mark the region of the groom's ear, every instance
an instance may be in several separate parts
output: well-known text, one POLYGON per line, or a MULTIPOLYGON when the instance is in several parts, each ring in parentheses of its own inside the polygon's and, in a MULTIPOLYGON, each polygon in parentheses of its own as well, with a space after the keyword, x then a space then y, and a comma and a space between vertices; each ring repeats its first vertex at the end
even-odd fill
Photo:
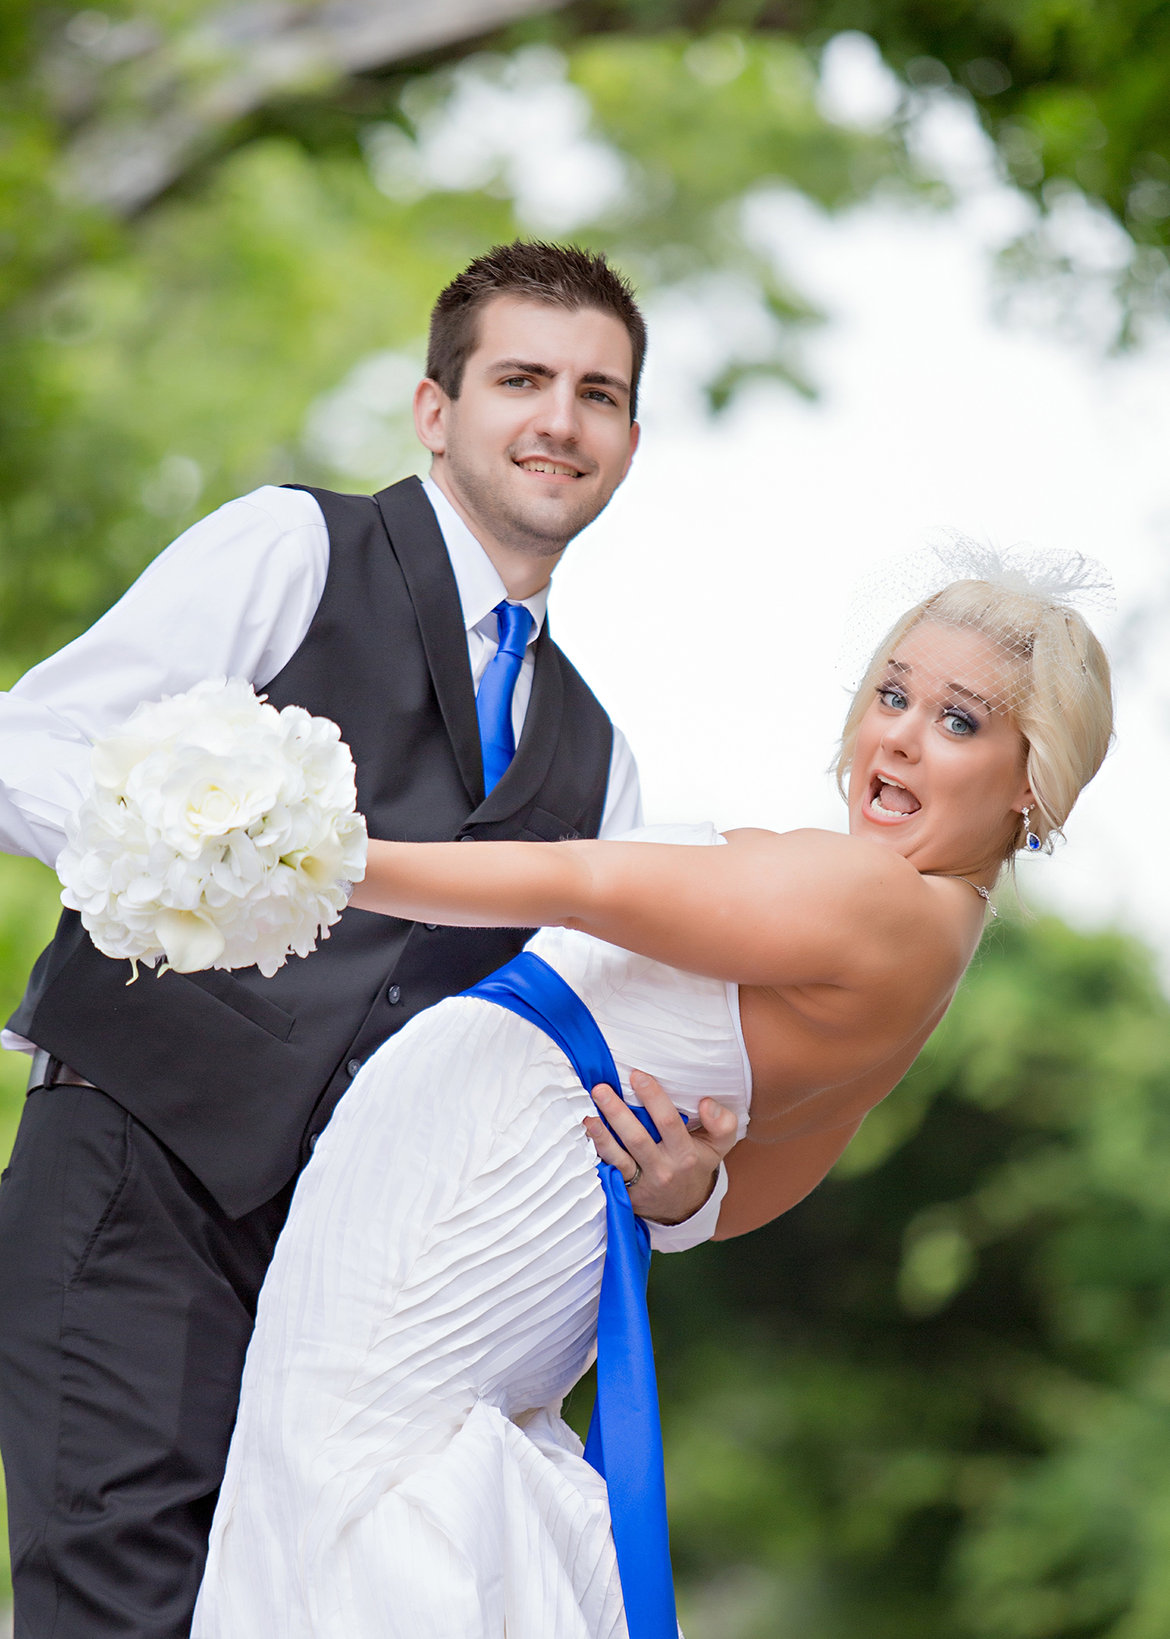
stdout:
POLYGON ((632 422, 630 428, 630 439, 628 453, 622 473, 620 481, 624 481, 629 471, 640 440, 641 429, 639 422, 632 422))
POLYGON ((414 423, 419 441, 435 456, 445 455, 447 442, 446 423, 446 412, 450 402, 449 397, 440 385, 431 378, 423 378, 416 387, 413 402, 414 423))

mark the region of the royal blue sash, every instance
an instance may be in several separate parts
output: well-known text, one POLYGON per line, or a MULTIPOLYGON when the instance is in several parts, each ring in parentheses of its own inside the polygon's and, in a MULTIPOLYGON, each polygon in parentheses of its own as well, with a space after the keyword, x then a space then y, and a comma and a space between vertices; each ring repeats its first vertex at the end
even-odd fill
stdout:
MULTIPOLYGON (((584 1456, 606 1481, 629 1639, 678 1639, 668 1535, 660 1417, 646 1297, 650 1250, 647 1226, 634 1214, 622 1175, 611 1165, 599 1161, 598 1170, 606 1198, 607 1242, 600 1294, 598 1325, 597 1394, 584 1456)), ((621 1093, 614 1060, 594 1018, 572 988, 542 959, 527 950, 463 994, 482 997, 528 1020, 552 1038, 566 1055, 586 1090, 603 1083, 621 1093)), ((632 1110, 657 1140, 657 1131, 643 1109, 632 1110)))

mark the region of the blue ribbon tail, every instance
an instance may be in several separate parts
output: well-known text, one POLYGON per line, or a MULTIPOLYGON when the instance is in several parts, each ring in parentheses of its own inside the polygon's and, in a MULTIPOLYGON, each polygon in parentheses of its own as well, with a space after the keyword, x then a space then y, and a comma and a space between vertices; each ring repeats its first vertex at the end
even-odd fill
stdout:
MULTIPOLYGON (((629 1639, 677 1639, 678 1630, 669 1547, 660 1416, 646 1295, 650 1258, 649 1231, 633 1210, 619 1170, 604 1162, 597 1166, 606 1201, 607 1240, 599 1300, 597 1394, 584 1456, 606 1483, 629 1639)), ((466 993, 492 1001, 545 1031, 565 1052, 587 1091, 603 1082, 620 1092, 620 1082, 608 1046, 587 1007, 560 975, 532 952, 524 952, 466 993)), ((644 1110, 634 1111, 651 1133, 658 1135, 644 1110)))
POLYGON ((634 1215, 623 1179, 616 1168, 604 1162, 598 1167, 607 1204, 607 1248, 600 1295, 598 1326, 597 1393, 590 1435, 595 1455, 585 1454, 605 1479, 630 1639, 678 1639, 670 1555, 660 1414, 646 1296, 650 1257, 649 1235, 644 1223, 634 1215))

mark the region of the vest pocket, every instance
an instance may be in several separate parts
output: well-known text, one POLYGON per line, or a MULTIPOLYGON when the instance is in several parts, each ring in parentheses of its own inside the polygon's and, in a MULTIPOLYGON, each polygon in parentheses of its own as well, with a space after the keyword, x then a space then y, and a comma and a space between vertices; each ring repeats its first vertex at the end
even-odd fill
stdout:
POLYGON ((287 1041, 295 1025, 295 1017, 277 1005, 234 978, 230 973, 220 970, 210 970, 196 975, 167 974, 166 981, 175 978, 193 984, 281 1041, 287 1041))
POLYGON ((516 832, 517 840, 554 841, 579 840, 582 834, 571 825, 546 810, 537 807, 532 809, 525 817, 524 824, 516 832))

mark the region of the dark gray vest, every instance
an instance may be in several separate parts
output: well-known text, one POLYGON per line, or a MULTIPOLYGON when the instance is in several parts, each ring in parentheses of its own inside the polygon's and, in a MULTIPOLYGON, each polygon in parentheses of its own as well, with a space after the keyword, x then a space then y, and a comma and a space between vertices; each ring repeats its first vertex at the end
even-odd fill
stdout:
MULTIPOLYGON (((10 1026, 91 1080, 138 1118, 190 1168, 229 1213, 238 1217, 270 1198, 293 1176, 361 1061, 417 1012, 478 980, 515 954, 527 936, 524 931, 432 928, 349 909, 316 953, 265 979, 254 969, 193 975, 143 973, 128 986, 129 965, 100 956, 72 912, 63 913, 53 943, 41 954, 10 1026)), ((603 809, 612 743, 612 726, 583 681, 543 630, 537 642, 532 694, 520 744, 511 767, 486 799, 465 632, 454 576, 432 509, 417 479, 407 479, 372 498, 314 490, 328 524, 331 559, 322 599, 301 647, 264 692, 277 708, 292 703, 337 721, 357 763, 358 804, 374 837, 407 840, 510 838, 545 840, 596 835, 603 809)))

